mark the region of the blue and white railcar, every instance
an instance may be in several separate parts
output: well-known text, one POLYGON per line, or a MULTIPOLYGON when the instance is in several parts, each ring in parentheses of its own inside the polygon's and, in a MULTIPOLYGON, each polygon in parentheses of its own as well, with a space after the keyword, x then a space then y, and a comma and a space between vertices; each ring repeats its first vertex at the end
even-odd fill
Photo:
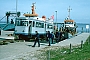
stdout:
POLYGON ((40 37, 44 37, 46 32, 47 31, 48 31, 52 32, 53 30, 53 22, 47 21, 44 20, 44 19, 37 17, 18 17, 17 19, 16 17, 15 28, 15 35, 20 36, 19 39, 20 37, 23 38, 21 37, 28 38, 29 35, 30 38, 34 37, 35 33, 35 31, 39 31, 38 32, 40 35, 40 37))
POLYGON ((27 14, 22 14, 26 17, 17 17, 15 21, 15 36, 19 36, 17 37, 27 39, 29 36, 29 38, 33 38, 35 34, 35 30, 36 32, 37 30, 40 35, 40 37, 44 37, 46 32, 47 31, 48 31, 52 32, 53 30, 53 20, 52 22, 50 18, 50 21, 48 18, 48 22, 45 16, 42 16, 42 18, 40 18, 39 19, 38 14, 35 13, 35 8, 34 4, 36 3, 33 3, 31 7, 33 8, 31 8, 32 12, 31 14, 25 13, 27 14))

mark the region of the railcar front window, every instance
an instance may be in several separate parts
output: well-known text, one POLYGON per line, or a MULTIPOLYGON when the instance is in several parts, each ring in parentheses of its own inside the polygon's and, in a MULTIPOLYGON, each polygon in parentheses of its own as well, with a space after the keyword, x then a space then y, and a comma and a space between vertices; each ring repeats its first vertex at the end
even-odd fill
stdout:
POLYGON ((53 29, 53 26, 49 24, 48 23, 47 28, 52 29, 53 29))
POLYGON ((20 21, 17 20, 15 24, 16 26, 20 26, 20 21))
POLYGON ((65 24, 73 24, 73 22, 65 22, 65 24))
POLYGON ((28 26, 28 21, 17 21, 16 24, 18 26, 28 26))

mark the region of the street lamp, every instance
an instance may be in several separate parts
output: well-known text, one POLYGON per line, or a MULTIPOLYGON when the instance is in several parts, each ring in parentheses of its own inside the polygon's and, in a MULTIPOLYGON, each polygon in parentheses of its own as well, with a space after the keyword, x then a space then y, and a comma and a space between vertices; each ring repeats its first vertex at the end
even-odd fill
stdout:
POLYGON ((55 11, 56 13, 56 25, 58 28, 57 23, 57 11, 55 11))

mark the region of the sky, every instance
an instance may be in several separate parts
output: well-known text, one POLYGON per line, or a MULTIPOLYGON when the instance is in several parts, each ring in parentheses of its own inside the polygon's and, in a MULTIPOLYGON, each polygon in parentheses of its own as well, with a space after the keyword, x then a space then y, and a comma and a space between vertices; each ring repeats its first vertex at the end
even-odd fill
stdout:
MULTIPOLYGON (((72 10, 70 12, 70 18, 72 19, 77 23, 90 23, 90 0, 17 0, 17 11, 20 11, 21 12, 21 16, 23 16, 24 13, 30 12, 31 14, 31 9, 32 3, 35 3, 36 1, 35 8, 36 6, 36 11, 35 9, 36 13, 40 16, 38 17, 42 17, 43 15, 47 17, 45 18, 50 18, 53 14, 54 16, 54 22, 56 22, 56 12, 54 11, 57 11, 57 22, 60 23, 64 22, 64 20, 68 15, 68 11, 69 5, 72 10)), ((5 13, 9 11, 15 12, 16 10, 16 0, 0 0, 0 18, 1 20, 4 15, 5 17, 5 13)), ((2 20, 3 21, 5 21, 6 18, 2 20)))

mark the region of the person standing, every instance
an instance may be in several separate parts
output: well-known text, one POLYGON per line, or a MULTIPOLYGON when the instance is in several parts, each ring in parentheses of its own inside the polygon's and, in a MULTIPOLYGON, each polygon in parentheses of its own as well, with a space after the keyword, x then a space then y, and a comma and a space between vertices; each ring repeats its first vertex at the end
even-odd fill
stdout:
POLYGON ((56 44, 58 42, 59 34, 58 30, 57 30, 55 35, 56 39, 56 44))
POLYGON ((35 41, 33 46, 31 47, 35 47, 35 46, 38 41, 38 47, 40 47, 39 36, 38 31, 35 31, 36 35, 35 36, 35 41))
POLYGON ((52 43, 53 45, 54 34, 55 33, 51 32, 51 37, 52 43))
POLYGON ((14 22, 12 18, 11 20, 11 24, 14 24, 14 22))
POLYGON ((48 31, 46 31, 46 40, 48 43, 48 31))
POLYGON ((48 31, 48 37, 49 45, 47 46, 51 46, 51 37, 52 37, 50 33, 50 31, 48 31))
POLYGON ((57 32, 59 33, 58 36, 58 42, 62 41, 61 40, 61 36, 62 32, 61 31, 57 32))

